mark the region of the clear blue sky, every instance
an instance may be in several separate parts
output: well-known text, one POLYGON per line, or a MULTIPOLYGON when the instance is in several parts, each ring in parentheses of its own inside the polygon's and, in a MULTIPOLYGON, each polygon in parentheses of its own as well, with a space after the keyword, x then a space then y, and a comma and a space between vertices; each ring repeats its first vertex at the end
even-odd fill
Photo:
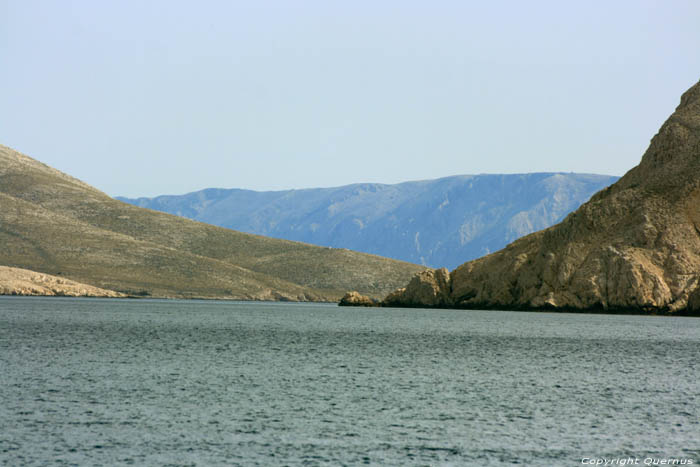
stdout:
POLYGON ((286 1, 73 1, 0 0, 0 142, 79 178, 112 195, 141 196, 183 193, 207 187, 236 187, 260 190, 328 186, 368 181, 387 183, 469 173, 509 173, 543 171, 570 171, 621 175, 638 162, 650 139, 678 103, 681 93, 700 79, 700 2, 695 0, 641 1, 414 1, 408 0, 286 1))

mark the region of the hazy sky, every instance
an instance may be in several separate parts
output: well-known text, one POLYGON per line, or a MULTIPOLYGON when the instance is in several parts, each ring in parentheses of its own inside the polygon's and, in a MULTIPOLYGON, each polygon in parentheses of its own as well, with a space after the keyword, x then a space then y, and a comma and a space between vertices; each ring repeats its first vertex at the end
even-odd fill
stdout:
POLYGON ((328 186, 369 181, 390 183, 459 174, 570 171, 621 175, 638 162, 650 139, 678 103, 681 93, 700 79, 700 1, 457 1, 363 0, 275 1, 68 1, 0 0, 0 142, 79 178, 112 195, 136 196, 183 193, 207 187, 236 187, 260 190, 328 186))

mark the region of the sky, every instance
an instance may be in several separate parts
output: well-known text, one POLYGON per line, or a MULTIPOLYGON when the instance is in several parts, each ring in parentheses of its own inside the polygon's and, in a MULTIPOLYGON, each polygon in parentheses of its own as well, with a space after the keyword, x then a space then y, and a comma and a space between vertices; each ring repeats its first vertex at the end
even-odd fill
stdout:
POLYGON ((267 190, 336 186, 361 182, 393 183, 461 174, 545 172, 579 172, 621 175, 638 163, 652 136, 679 103, 680 94, 700 79, 700 2, 695 0, 543 1, 283 0, 178 1, 0 0, 0 142, 116 196, 149 196, 185 193, 209 187, 267 190))

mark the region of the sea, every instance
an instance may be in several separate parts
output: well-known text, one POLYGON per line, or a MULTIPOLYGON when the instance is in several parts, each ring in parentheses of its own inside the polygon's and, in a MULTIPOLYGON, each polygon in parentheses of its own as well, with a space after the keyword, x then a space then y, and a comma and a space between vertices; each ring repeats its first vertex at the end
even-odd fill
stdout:
POLYGON ((25 297, 0 297, 0 465, 181 466, 451 465, 455 466, 700 465, 700 319, 687 317, 340 307, 333 304, 25 297))

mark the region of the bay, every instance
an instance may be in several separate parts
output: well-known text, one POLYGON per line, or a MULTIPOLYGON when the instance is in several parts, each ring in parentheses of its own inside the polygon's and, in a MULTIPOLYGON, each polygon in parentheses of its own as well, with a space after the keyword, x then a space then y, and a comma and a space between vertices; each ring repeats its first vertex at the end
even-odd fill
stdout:
POLYGON ((584 460, 626 458, 700 461, 700 322, 697 318, 446 310, 341 308, 331 304, 255 303, 248 302, 0 297, 0 463, 12 465, 581 465, 584 460))

